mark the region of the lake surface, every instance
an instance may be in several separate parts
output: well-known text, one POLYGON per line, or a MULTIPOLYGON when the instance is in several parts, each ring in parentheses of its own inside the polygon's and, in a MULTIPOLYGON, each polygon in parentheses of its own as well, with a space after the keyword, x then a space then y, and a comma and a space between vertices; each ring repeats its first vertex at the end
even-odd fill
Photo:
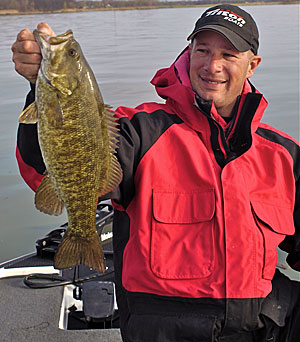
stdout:
MULTIPOLYGON (((158 68, 168 67, 187 44, 186 37, 193 31, 194 23, 206 8, 194 8, 166 9, 55 14, 14 16, 0 16, 1 29, 0 34, 1 47, 0 54, 0 113, 1 117, 0 134, 0 262, 33 251, 35 247, 35 240, 44 236, 49 230, 66 221, 66 215, 56 218, 38 212, 33 205, 33 193, 24 183, 19 175, 15 159, 15 153, 17 118, 23 107, 25 96, 29 89, 29 84, 14 71, 10 48, 15 39, 17 32, 26 27, 33 30, 39 22, 47 21, 58 35, 70 28, 74 31, 75 38, 79 41, 87 59, 93 70, 99 83, 105 102, 115 107, 120 105, 135 106, 142 102, 160 100, 149 82, 158 68)), ((255 18, 260 31, 260 50, 263 60, 252 79, 253 84, 268 98, 269 106, 262 120, 282 130, 299 140, 299 5, 261 5, 263 6, 244 6, 255 18)), ((280 254, 281 262, 284 254, 280 254)))

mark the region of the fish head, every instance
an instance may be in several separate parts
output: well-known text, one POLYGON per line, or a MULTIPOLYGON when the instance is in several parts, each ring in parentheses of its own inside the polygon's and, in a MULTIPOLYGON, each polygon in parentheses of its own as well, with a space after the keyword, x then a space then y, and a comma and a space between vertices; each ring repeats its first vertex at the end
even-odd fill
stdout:
POLYGON ((55 36, 51 36, 37 30, 34 30, 34 36, 40 47, 42 55, 42 60, 39 75, 43 80, 58 91, 63 95, 67 96, 71 95, 78 86, 81 78, 80 74, 85 60, 80 46, 74 38, 71 29, 62 34, 55 36))

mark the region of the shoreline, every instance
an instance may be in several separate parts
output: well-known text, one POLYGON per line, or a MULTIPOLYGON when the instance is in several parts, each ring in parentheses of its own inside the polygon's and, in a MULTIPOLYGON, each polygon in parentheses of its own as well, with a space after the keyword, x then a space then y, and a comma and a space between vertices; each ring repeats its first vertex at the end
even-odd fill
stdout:
MULTIPOLYGON (((171 2, 165 5, 146 6, 124 7, 118 7, 96 8, 91 9, 85 8, 77 8, 63 9, 51 11, 33 11, 21 12, 17 10, 0 10, 0 16, 24 15, 47 14, 72 13, 79 12, 84 12, 107 11, 113 11, 136 10, 145 10, 158 9, 175 8, 202 7, 213 6, 213 4, 182 5, 176 4, 172 5, 171 2)), ((236 5, 240 6, 271 5, 283 5, 300 4, 299 0, 287 2, 282 1, 278 1, 266 2, 263 1, 259 2, 253 2, 237 3, 236 5)))

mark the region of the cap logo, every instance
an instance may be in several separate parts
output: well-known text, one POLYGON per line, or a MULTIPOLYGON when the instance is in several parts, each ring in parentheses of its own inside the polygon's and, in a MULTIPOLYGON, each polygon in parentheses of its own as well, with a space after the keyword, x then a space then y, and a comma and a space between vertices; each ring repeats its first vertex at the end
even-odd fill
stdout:
POLYGON ((209 16, 220 15, 224 16, 224 20, 226 20, 235 24, 240 27, 243 27, 246 23, 246 22, 243 17, 240 16, 231 11, 227 10, 225 10, 218 8, 220 9, 215 9, 211 11, 206 12, 206 17, 209 16))

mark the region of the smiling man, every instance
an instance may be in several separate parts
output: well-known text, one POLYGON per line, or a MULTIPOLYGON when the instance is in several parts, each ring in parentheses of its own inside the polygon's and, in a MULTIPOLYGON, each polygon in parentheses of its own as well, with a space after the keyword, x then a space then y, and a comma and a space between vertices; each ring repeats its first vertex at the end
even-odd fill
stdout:
MULTIPOLYGON (((188 39, 190 43, 170 67, 158 71, 151 82, 166 103, 144 103, 135 108, 120 107, 116 110, 121 136, 117 155, 123 171, 123 179, 119 187, 109 194, 115 206, 113 234, 115 277, 121 332, 124 342, 280 342, 297 342, 300 335, 300 283, 291 280, 276 270, 278 246, 288 253, 287 262, 296 270, 300 271, 300 144, 284 133, 260 121, 267 104, 263 96, 249 81, 262 59, 258 54, 258 29, 252 17, 240 7, 225 4, 212 7, 204 12, 188 39)), ((17 156, 21 174, 32 189, 36 190, 44 174, 45 166, 40 153, 35 125, 19 124, 17 156)), ((26 106, 34 101, 35 81, 40 64, 41 56, 31 31, 22 30, 12 48, 16 71, 31 81, 31 90, 27 97, 26 106)), ((54 34, 49 26, 44 23, 37 26, 47 33, 54 34)))
POLYGON ((190 46, 190 78, 193 89, 203 100, 212 100, 219 114, 225 117, 231 116, 233 108, 236 102, 237 98, 241 93, 246 79, 251 77, 262 58, 256 55, 250 50, 245 52, 241 52, 230 43, 223 35, 212 30, 204 30, 192 35, 193 41, 190 46))
POLYGON ((219 114, 225 117, 231 116, 237 97, 241 94, 246 79, 250 78, 261 61, 261 57, 257 55, 258 45, 258 30, 254 21, 250 15, 235 6, 217 6, 212 10, 206 11, 196 23, 195 28, 187 40, 192 40, 190 47, 190 68, 189 73, 191 82, 193 89, 203 100, 212 100, 219 114))

